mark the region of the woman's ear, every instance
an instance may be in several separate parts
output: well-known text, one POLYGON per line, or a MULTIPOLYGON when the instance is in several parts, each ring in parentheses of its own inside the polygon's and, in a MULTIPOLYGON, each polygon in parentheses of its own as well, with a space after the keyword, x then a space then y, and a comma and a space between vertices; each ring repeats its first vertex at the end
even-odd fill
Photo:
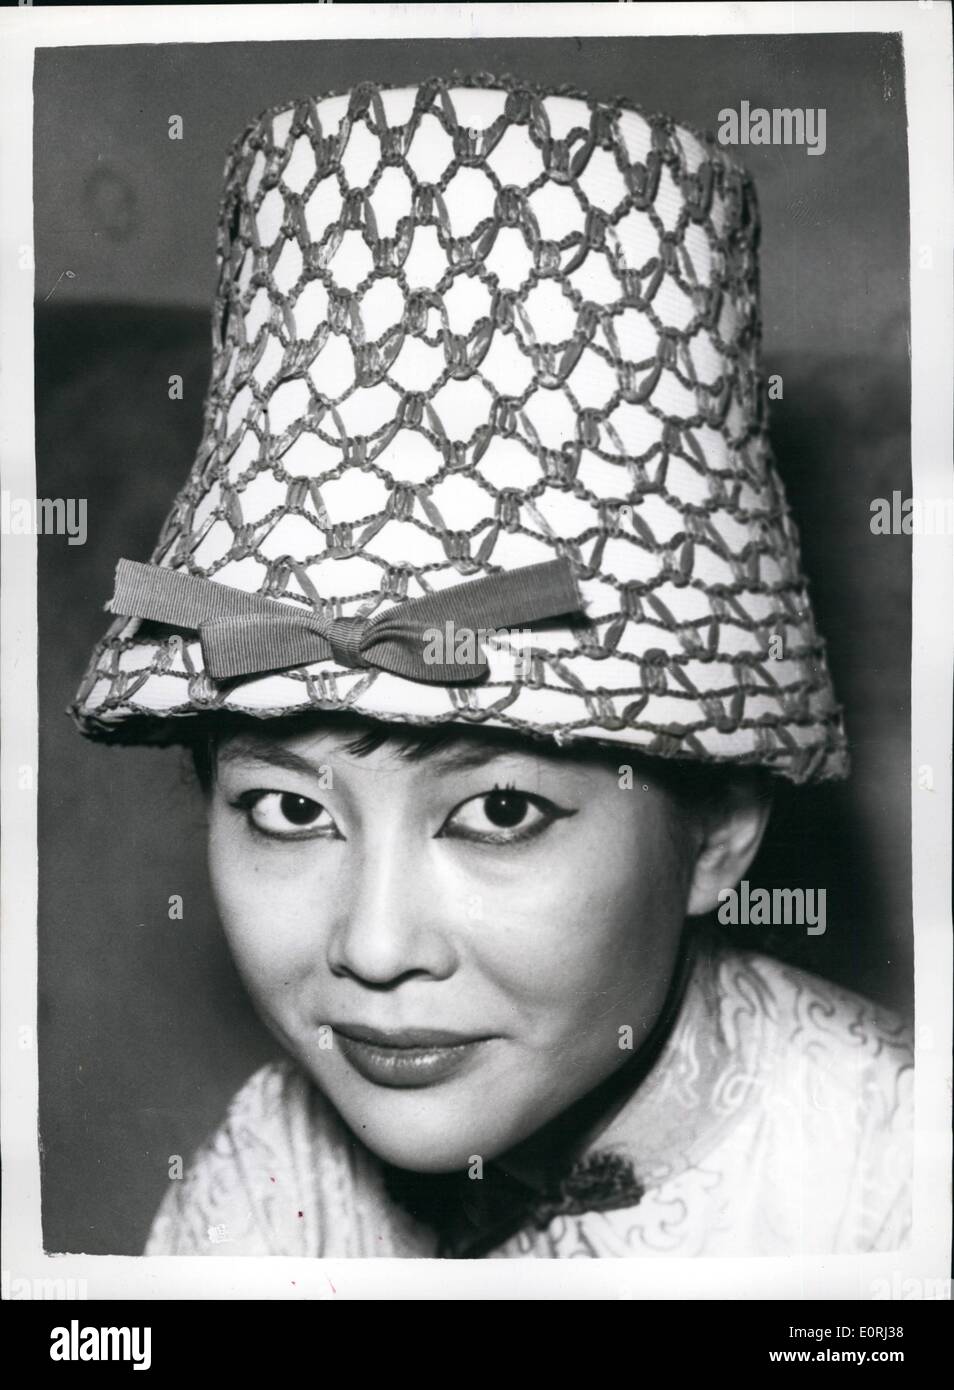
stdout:
POLYGON ((740 780, 731 781, 705 823, 690 884, 686 915, 697 916, 713 911, 719 904, 719 895, 723 890, 736 888, 758 851, 770 815, 772 802, 771 794, 762 780, 740 780))

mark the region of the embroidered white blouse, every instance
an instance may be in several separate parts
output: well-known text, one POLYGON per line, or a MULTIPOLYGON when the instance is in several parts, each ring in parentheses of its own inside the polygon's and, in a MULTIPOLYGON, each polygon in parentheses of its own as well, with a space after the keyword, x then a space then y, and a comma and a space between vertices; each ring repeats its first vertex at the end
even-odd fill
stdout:
MULTIPOLYGON (((904 1244, 910 1223, 913 1075, 909 1036, 901 1022, 865 999, 768 957, 732 950, 711 940, 698 952, 674 1027, 649 1074, 593 1144, 629 1158, 646 1192, 636 1206, 555 1217, 545 1229, 524 1228, 491 1252, 490 1258, 822 1254, 893 1250, 904 1244)), ((288 1060, 261 1068, 236 1094, 222 1126, 197 1155, 182 1181, 172 1181, 149 1233, 147 1255, 287 1255, 339 1257, 426 1257, 435 1254, 436 1237, 386 1194, 379 1160, 355 1141, 333 1108, 296 1064, 288 1060)))

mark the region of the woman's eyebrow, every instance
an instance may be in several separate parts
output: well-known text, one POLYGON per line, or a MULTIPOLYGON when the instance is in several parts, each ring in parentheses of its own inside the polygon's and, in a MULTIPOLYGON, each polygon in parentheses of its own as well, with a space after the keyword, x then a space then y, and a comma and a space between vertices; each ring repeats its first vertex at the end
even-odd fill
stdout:
MULTIPOLYGON (((260 742, 254 738, 236 737, 221 747, 218 756, 220 763, 255 762, 310 776, 320 776, 327 764, 323 761, 315 762, 293 752, 279 743, 260 742)), ((481 745, 459 744, 435 751, 420 761, 430 764, 439 775, 452 774, 477 769, 500 759, 524 759, 526 755, 509 747, 489 742, 481 745)))
POLYGON ((489 763, 502 759, 519 760, 523 761, 527 759, 527 755, 511 748, 487 744, 470 746, 457 745, 436 753, 433 758, 437 771, 441 773, 456 773, 480 768, 489 763))
POLYGON ((232 763, 252 761, 307 775, 318 776, 322 774, 322 766, 278 744, 260 743, 254 740, 238 738, 221 747, 218 753, 218 760, 223 763, 232 763))

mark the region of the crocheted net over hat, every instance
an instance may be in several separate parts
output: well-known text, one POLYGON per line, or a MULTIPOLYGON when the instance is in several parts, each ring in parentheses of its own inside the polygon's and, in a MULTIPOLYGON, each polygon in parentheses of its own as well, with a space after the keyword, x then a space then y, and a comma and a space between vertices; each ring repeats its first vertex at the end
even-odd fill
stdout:
POLYGON ((481 76, 393 89, 370 86, 269 110, 234 145, 227 160, 218 241, 219 284, 213 319, 214 360, 201 447, 153 551, 152 563, 317 614, 376 616, 398 603, 473 579, 564 557, 571 563, 586 617, 536 626, 531 660, 521 662, 504 635, 488 645, 489 678, 476 684, 435 685, 329 659, 221 683, 209 678, 196 632, 120 615, 97 647, 71 712, 86 735, 116 741, 184 741, 199 714, 223 710, 264 717, 332 709, 415 725, 484 723, 559 739, 611 741, 663 756, 764 765, 798 783, 845 775, 847 763, 841 719, 801 573, 797 538, 767 441, 760 374, 756 204, 752 182, 711 139, 629 104, 481 76))

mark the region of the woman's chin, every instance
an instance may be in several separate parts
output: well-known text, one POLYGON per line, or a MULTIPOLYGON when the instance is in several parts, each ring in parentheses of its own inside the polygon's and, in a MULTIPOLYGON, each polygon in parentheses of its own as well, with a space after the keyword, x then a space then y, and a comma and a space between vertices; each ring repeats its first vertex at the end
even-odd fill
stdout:
POLYGON ((468 1154, 456 1146, 434 1146, 424 1143, 407 1142, 405 1137, 390 1136, 382 1142, 365 1143, 380 1160, 395 1167, 418 1173, 438 1175, 465 1171, 474 1166, 476 1156, 472 1151, 468 1154))
POLYGON ((423 1173, 447 1173, 473 1169, 475 1177, 480 1175, 480 1167, 506 1151, 514 1141, 505 1118, 498 1114, 489 1126, 487 1113, 470 1120, 440 1105, 395 1103, 383 1105, 379 1099, 374 1107, 338 1105, 339 1112, 346 1123, 368 1149, 382 1160, 397 1167, 423 1173))

